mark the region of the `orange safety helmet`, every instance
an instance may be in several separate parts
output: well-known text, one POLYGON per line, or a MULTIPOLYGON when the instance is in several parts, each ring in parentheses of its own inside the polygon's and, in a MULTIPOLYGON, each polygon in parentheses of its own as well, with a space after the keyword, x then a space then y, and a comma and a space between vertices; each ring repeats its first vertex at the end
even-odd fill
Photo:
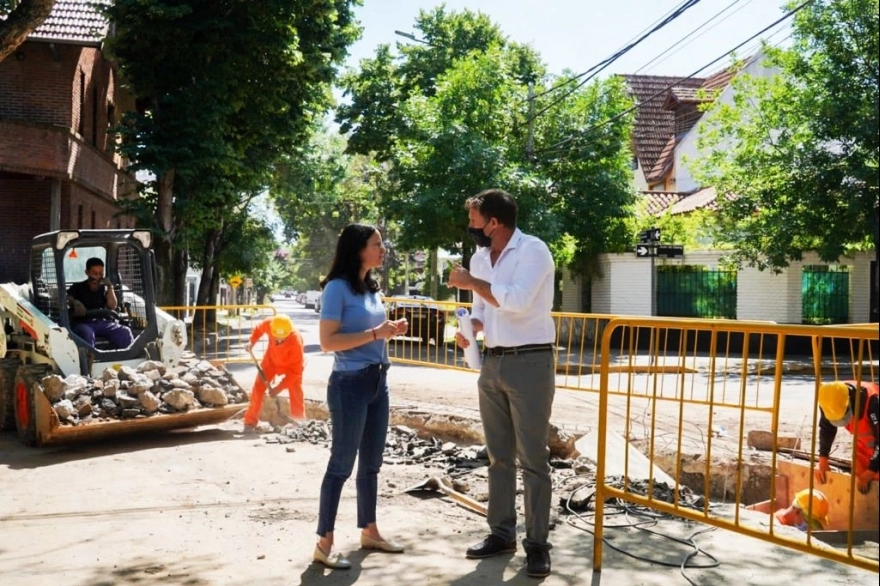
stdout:
POLYGON ((285 339, 293 332, 293 325, 289 316, 285 315, 278 315, 271 318, 270 327, 271 334, 276 338, 281 339, 285 339))
POLYGON ((810 489, 803 489, 795 494, 792 506, 800 510, 805 520, 809 523, 822 529, 828 525, 829 521, 827 516, 829 511, 829 504, 825 495, 821 491, 813 489, 811 496, 810 489))
POLYGON ((849 387, 843 382, 837 381, 826 383, 821 385, 818 392, 818 402, 824 413, 826 418, 830 421, 838 421, 845 418, 849 405, 849 387))

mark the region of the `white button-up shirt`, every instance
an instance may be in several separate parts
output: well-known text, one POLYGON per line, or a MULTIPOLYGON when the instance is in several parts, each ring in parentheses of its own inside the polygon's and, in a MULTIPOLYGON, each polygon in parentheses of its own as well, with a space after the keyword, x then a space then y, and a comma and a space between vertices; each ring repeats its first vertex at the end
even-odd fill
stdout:
POLYGON ((488 303, 475 293, 471 318, 482 321, 486 346, 492 347, 507 347, 555 342, 555 326, 551 316, 555 267, 549 249, 545 243, 536 237, 524 234, 517 228, 493 267, 490 257, 490 248, 480 248, 471 259, 470 274, 491 284, 491 292, 499 304, 498 308, 488 303))

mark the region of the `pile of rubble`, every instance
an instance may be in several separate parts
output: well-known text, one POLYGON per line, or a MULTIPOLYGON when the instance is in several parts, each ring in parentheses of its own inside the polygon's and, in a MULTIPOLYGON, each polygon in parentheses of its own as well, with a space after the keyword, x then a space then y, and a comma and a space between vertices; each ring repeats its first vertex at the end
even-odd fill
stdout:
POLYGON ((105 369, 99 378, 71 375, 65 378, 58 375, 49 375, 42 378, 39 384, 62 424, 81 425, 95 421, 127 419, 185 412, 197 409, 221 407, 231 404, 247 403, 248 396, 224 367, 193 357, 183 359, 177 367, 169 368, 159 361, 144 361, 135 368, 125 366, 105 369))

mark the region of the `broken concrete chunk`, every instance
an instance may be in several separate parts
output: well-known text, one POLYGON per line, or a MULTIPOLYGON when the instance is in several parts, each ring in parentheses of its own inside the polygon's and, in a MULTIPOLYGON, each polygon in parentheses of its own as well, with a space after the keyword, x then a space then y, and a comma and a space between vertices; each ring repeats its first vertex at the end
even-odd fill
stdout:
POLYGON ((203 404, 211 406, 222 406, 228 404, 228 395, 221 389, 204 383, 199 388, 197 392, 198 400, 203 404))
POLYGON ((51 403, 55 403, 63 398, 67 386, 65 380, 61 377, 57 375, 50 375, 43 378, 41 382, 44 394, 51 403))
POLYGON ((181 389, 176 389, 165 393, 162 397, 163 401, 178 411, 185 411, 192 407, 196 398, 192 391, 181 389))
MULTIPOLYGON (((747 438, 747 442, 748 446, 759 450, 768 451, 773 451, 773 440, 774 436, 770 431, 762 430, 749 430, 747 438)), ((795 437, 777 436, 776 441, 777 448, 790 449, 800 449, 800 439, 795 437)))

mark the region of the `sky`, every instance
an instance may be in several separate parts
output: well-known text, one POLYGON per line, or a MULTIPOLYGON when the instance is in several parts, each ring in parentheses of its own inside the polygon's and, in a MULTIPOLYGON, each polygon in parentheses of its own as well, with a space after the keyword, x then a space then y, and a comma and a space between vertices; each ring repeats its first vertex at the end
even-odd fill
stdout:
MULTIPOLYGON (((356 17, 364 29, 361 39, 350 48, 346 66, 355 68, 361 59, 372 57, 377 45, 414 42, 395 34, 395 30, 419 35, 414 26, 417 13, 445 4, 447 11, 469 10, 487 15, 510 40, 532 46, 541 56, 551 74, 561 75, 566 68, 575 73, 587 71, 642 35, 682 4, 685 0, 446 0, 363 0, 364 5, 355 8, 356 17)), ((708 67, 706 66, 784 15, 784 0, 701 0, 679 17, 643 41, 600 73, 600 78, 612 74, 679 75, 704 77, 724 67, 730 61, 727 56, 708 67)), ((773 44, 784 43, 789 33, 790 19, 761 35, 773 44)), ((759 48, 757 39, 736 52, 741 57, 759 48)))

